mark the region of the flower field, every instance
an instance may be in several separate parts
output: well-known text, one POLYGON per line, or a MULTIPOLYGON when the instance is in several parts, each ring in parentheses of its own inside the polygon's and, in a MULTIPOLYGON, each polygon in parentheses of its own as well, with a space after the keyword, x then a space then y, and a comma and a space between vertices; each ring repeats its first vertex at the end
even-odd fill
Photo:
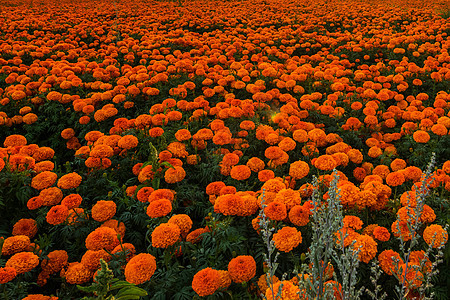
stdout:
POLYGON ((450 291, 450 248, 447 243, 450 218, 450 1, 325 0, 135 1, 4 0, 0 4, 0 299, 54 300, 87 299, 446 299, 450 291))

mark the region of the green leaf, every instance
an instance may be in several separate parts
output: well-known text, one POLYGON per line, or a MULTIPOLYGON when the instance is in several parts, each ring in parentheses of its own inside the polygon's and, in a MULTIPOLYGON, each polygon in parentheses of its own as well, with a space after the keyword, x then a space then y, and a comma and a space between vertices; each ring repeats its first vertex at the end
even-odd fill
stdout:
POLYGON ((127 287, 134 287, 134 284, 132 284, 126 281, 119 281, 115 283, 110 286, 110 290, 119 289, 127 287))
POLYGON ((140 288, 134 286, 132 287, 125 287, 120 290, 115 297, 117 300, 122 299, 139 299, 140 296, 146 296, 147 294, 148 293, 144 290, 140 288), (125 297, 135 297, 133 298, 123 298, 125 297))

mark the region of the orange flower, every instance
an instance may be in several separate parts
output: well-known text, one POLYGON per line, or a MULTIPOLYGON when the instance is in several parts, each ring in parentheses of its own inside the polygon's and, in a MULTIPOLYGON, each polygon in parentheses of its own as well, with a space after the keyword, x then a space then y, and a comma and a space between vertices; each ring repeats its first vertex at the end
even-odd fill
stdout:
POLYGON ((420 143, 426 143, 430 140, 430 136, 427 132, 422 130, 418 130, 413 133, 413 138, 415 142, 420 143))
POLYGON ((192 283, 192 288, 198 295, 202 297, 214 294, 214 293, 221 285, 221 276, 219 271, 211 268, 206 268, 199 271, 194 275, 192 283))
POLYGON ((16 268, 10 267, 2 267, 4 268, 0 268, 0 284, 4 284, 11 281, 12 280, 16 277, 17 273, 15 269, 16 268))
POLYGON ((448 240, 448 234, 446 230, 440 225, 436 224, 433 224, 426 227, 423 233, 423 237, 426 243, 434 248, 437 248, 441 246, 446 244, 448 240))
POLYGON ((38 230, 36 221, 33 219, 20 219, 14 224, 13 228, 12 233, 14 236, 23 235, 28 236, 30 239, 34 237, 38 230))
POLYGON ((136 137, 132 135, 126 135, 122 137, 119 140, 117 145, 122 148, 125 149, 131 149, 137 147, 139 142, 137 137, 136 137))
POLYGON ((146 210, 147 215, 151 218, 157 218, 165 216, 171 212, 172 210, 172 204, 170 200, 166 199, 160 199, 150 202, 150 203, 146 210))
POLYGON ((1 251, 2 255, 11 255, 20 252, 25 251, 30 245, 30 239, 28 236, 24 235, 15 235, 17 236, 12 236, 5 239, 3 242, 1 251))
POLYGON ((310 170, 309 165, 305 162, 301 161, 297 161, 290 164, 289 172, 289 176, 290 176, 295 179, 301 179, 308 175, 308 174, 310 170))
POLYGON ((264 169, 265 165, 264 161, 257 157, 253 157, 249 159, 246 164, 250 169, 250 170, 254 172, 258 172, 264 169))
POLYGON ((67 207, 63 205, 54 205, 49 211, 46 216, 46 220, 49 224, 53 225, 57 225, 63 223, 67 218, 69 214, 69 211, 67 207))
POLYGON ((185 144, 178 142, 172 142, 167 146, 167 150, 171 152, 172 153, 174 157, 181 158, 186 157, 188 154, 187 150, 186 152, 186 148, 185 144))
POLYGON ((310 209, 304 206, 300 205, 294 205, 290 210, 288 215, 291 223, 297 226, 304 226, 308 224, 309 222, 311 213, 310 209))
MULTIPOLYGON (((180 142, 188 140, 191 138, 191 134, 189 130, 185 129, 179 129, 175 134, 175 138, 180 142)), ((211 138, 212 136, 212 131, 211 133, 211 138)), ((205 129, 208 130, 210 129, 205 129)))
POLYGON ((99 200, 92 208, 91 212, 92 216, 93 219, 99 222, 103 222, 108 220, 112 218, 116 213, 116 209, 117 207, 115 202, 113 201, 99 200))
POLYGON ((384 242, 389 240, 390 238, 390 234, 387 228, 380 226, 378 226, 374 228, 373 233, 373 237, 378 240, 384 242))
POLYGON ((284 281, 278 281, 273 284, 273 290, 275 295, 275 299, 273 296, 272 289, 268 288, 265 292, 265 296, 267 300, 284 300, 295 299, 299 298, 300 289, 298 286, 287 280, 282 280, 284 281), (278 291, 280 291, 280 286, 281 288, 281 292, 282 293, 278 294, 278 291))
POLYGON ((286 205, 283 203, 275 201, 274 201, 270 203, 265 207, 264 212, 269 219, 277 221, 281 221, 287 218, 287 212, 286 205))
POLYGON ((77 207, 81 204, 83 199, 82 198, 79 194, 70 194, 63 198, 63 199, 60 204, 66 206, 69 210, 73 208, 77 207))
POLYGON ((173 245, 180 240, 181 231, 177 224, 170 223, 162 223, 156 227, 153 231, 151 235, 152 242, 152 246, 156 248, 166 248, 173 245))
POLYGON ((230 174, 231 178, 238 180, 244 180, 248 179, 251 175, 251 169, 246 165, 236 165, 231 168, 230 174))
POLYGON ((388 185, 393 187, 402 185, 405 181, 405 178, 402 172, 398 171, 394 172, 392 172, 388 174, 386 178, 386 182, 388 185))
POLYGON ((165 181, 168 183, 176 183, 181 181, 185 178, 186 174, 185 170, 180 166, 175 166, 172 168, 168 168, 165 173, 164 176, 165 181))
POLYGON ((330 155, 321 155, 315 160, 314 165, 317 169, 326 171, 333 170, 337 165, 335 159, 330 155))
POLYGON ((114 229, 107 227, 99 227, 93 231, 86 237, 85 244, 87 249, 94 251, 104 249, 110 251, 114 249, 119 243, 118 236, 117 238, 117 233, 114 229))
POLYGON ((58 180, 57 185, 59 188, 64 189, 72 189, 76 188, 81 184, 82 178, 80 175, 75 172, 74 172, 64 175, 58 180))
POLYGON ((177 215, 173 215, 168 221, 169 224, 174 224, 178 226, 180 230, 182 236, 185 237, 188 233, 192 227, 193 223, 191 219, 188 215, 184 214, 175 214, 177 215))
POLYGON ((149 281, 155 272, 156 270, 156 261, 154 256, 150 254, 146 253, 140 253, 129 260, 125 268, 125 279, 129 282, 137 285, 149 281))
POLYGON ((343 219, 343 227, 346 228, 350 228, 355 230, 359 230, 362 228, 363 224, 362 220, 358 217, 349 215, 346 215, 343 219))
POLYGON ((11 267, 15 269, 17 273, 18 274, 22 274, 30 271, 39 265, 39 257, 33 253, 31 252, 19 252, 10 257, 7 261, 5 265, 5 267, 11 267))
POLYGON ((34 210, 40 208, 43 204, 43 198, 39 196, 37 196, 30 198, 27 202, 27 208, 30 210, 34 210))
POLYGON ((60 203, 63 197, 63 193, 62 192, 59 188, 55 187, 51 187, 42 190, 39 195, 42 198, 44 207, 45 206, 52 206, 57 204, 60 203))
POLYGON ((95 251, 91 250, 87 250, 81 259, 81 263, 85 265, 87 269, 93 270, 97 270, 100 266, 100 259, 102 259, 108 263, 111 259, 111 255, 106 252, 106 251, 102 249, 95 251))
POLYGON ((43 272, 44 272, 50 275, 60 271, 63 267, 67 265, 68 261, 68 255, 66 251, 64 250, 54 250, 48 254, 46 259, 42 260, 41 265, 43 272))
POLYGON ((234 283, 239 283, 246 282, 253 278, 256 274, 256 262, 252 256, 245 255, 241 255, 234 258, 229 262, 228 267, 228 271, 234 283))
POLYGON ((93 275, 94 275, 94 271, 88 268, 83 264, 79 262, 70 263, 67 269, 64 273, 65 280, 70 284, 82 284, 87 282, 91 280, 93 275))
POLYGON ((194 244, 199 242, 203 239, 202 234, 203 234, 210 231, 209 230, 208 228, 198 228, 189 233, 186 237, 186 241, 194 244))
POLYGON ((38 190, 42 190, 48 188, 54 184, 56 182, 57 178, 57 174, 49 171, 44 171, 34 176, 31 182, 31 186, 36 189, 38 190))
POLYGON ((236 194, 223 194, 225 195, 220 195, 215 201, 214 208, 219 212, 227 216, 228 215, 241 215, 242 208, 243 206, 243 202, 242 197, 236 194))
POLYGON ((23 146, 27 144, 27 140, 24 136, 20 135, 9 135, 4 141, 3 146, 6 147, 23 146))
POLYGON ((297 231, 297 229, 293 227, 286 226, 276 232, 273 236, 273 240, 277 249, 280 251, 286 252, 286 253, 291 251, 296 247, 302 242, 302 236, 300 231, 297 231))
POLYGON ((374 258, 377 252, 377 244, 373 238, 368 235, 363 234, 365 235, 359 235, 356 237, 356 241, 353 246, 354 251, 357 251, 359 248, 359 254, 358 259, 363 262, 367 263, 372 259, 374 258))

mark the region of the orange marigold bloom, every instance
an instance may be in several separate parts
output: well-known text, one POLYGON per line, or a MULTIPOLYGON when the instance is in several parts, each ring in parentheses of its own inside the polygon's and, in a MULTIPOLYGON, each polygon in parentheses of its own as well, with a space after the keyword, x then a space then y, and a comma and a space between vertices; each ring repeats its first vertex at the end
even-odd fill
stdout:
POLYGON ((186 237, 186 241, 194 244, 199 242, 203 239, 202 234, 203 234, 210 231, 209 230, 208 228, 198 228, 189 233, 186 237))
POLYGON ((49 171, 44 171, 34 176, 31 182, 31 187, 32 187, 38 190, 42 190, 48 188, 54 184, 56 182, 57 178, 57 174, 49 171))
POLYGON ((3 145, 6 149, 8 147, 23 146, 27 144, 27 140, 24 136, 20 135, 9 135, 4 141, 3 145))
POLYGON ((351 228, 355 230, 359 230, 362 228, 363 224, 362 220, 358 217, 356 216, 346 215, 343 219, 343 224, 344 228, 351 228))
POLYGON ((172 142, 167 146, 167 150, 171 152, 172 153, 174 157, 181 158, 185 157, 189 154, 188 153, 186 150, 186 145, 182 143, 178 142, 172 142))
POLYGON ((231 178, 238 180, 244 180, 248 179, 251 175, 251 169, 246 165, 236 165, 231 168, 230 174, 231 178))
POLYGON ((378 260, 381 268, 386 274, 391 275, 392 275, 397 272, 400 266, 400 265, 405 264, 404 263, 399 254, 395 251, 388 249, 389 250, 385 250, 378 255, 378 260))
POLYGON ((267 300, 281 300, 298 299, 299 297, 300 288, 292 282, 287 280, 282 280, 284 281, 278 281, 273 284, 273 289, 275 294, 275 298, 273 298, 272 290, 269 288, 265 291, 265 295, 267 300), (278 297, 278 292, 280 289, 280 285, 281 287, 281 292, 279 296, 278 297))
POLYGON ((46 220, 49 224, 53 225, 57 225, 63 223, 67 218, 69 214, 69 211, 67 207, 63 205, 56 205, 52 207, 51 207, 46 216, 46 220))
POLYGON ((2 255, 11 255, 20 252, 25 251, 30 245, 30 239, 28 236, 24 235, 15 235, 17 236, 12 236, 5 239, 3 242, 1 251, 2 255))
POLYGON ((181 181, 185 178, 186 174, 185 170, 180 166, 175 166, 172 168, 168 168, 165 173, 164 176, 165 181, 168 183, 176 183, 181 181))
POLYGON ((64 189, 72 189, 76 188, 81 184, 82 178, 80 175, 75 172, 74 172, 64 175, 58 180, 57 185, 59 188, 64 189))
POLYGON ((389 240, 390 238, 390 234, 387 228, 380 226, 378 226, 374 228, 373 233, 373 237, 378 240, 384 242, 389 240))
POLYGON ((359 248, 359 254, 358 259, 363 262, 367 263, 376 256, 377 250, 377 244, 373 238, 368 235, 363 234, 365 235, 359 235, 356 237, 356 241, 353 246, 354 251, 357 251, 359 248))
POLYGON ((441 246, 446 244, 448 240, 448 234, 446 230, 440 225, 436 224, 433 224, 426 227, 423 233, 423 237, 426 243, 434 248, 437 248, 441 246))
POLYGON ((422 130, 418 130, 413 133, 413 138, 415 142, 420 143, 426 143, 430 140, 430 136, 427 132, 422 130))
POLYGON ((98 144, 100 145, 95 145, 91 150, 90 152, 90 156, 96 158, 106 158, 110 157, 114 155, 114 151, 110 146, 103 144, 98 144))
POLYGON ((217 199, 216 197, 214 208, 219 212, 225 215, 241 215, 242 210, 244 203, 243 204, 243 199, 238 195, 234 193, 235 194, 228 194, 220 195, 217 199))
POLYGON ((419 218, 420 222, 425 223, 431 223, 435 221, 436 217, 436 216, 433 209, 429 206, 426 204, 424 204, 423 207, 422 213, 419 218))
POLYGON ((70 128, 65 128, 67 129, 62 130, 61 135, 62 138, 68 140, 75 136, 75 132, 74 129, 70 128))
POLYGON ((124 149, 131 149, 137 147, 139 143, 138 138, 132 135, 125 135, 118 140, 118 147, 120 147, 124 149))
POLYGON ((223 182, 221 181, 217 181, 215 182, 209 183, 206 188, 206 194, 209 195, 219 195, 222 188, 226 186, 227 185, 223 182))
POLYGON ((38 230, 36 221, 33 219, 20 219, 14 224, 12 232, 13 235, 16 236, 24 235, 29 237, 30 239, 34 237, 38 230))
POLYGON ((92 270, 88 268, 83 264, 79 262, 75 262, 70 264, 62 277, 65 277, 67 283, 72 284, 82 284, 87 282, 91 280, 93 275, 94 275, 94 270, 92 270))
POLYGON ((103 222, 108 220, 112 218, 116 213, 117 204, 113 201, 99 200, 92 208, 91 212, 92 216, 93 219, 99 222, 103 222))
POLYGON ((45 206, 52 206, 57 204, 60 203, 63 198, 63 194, 61 190, 59 188, 55 187, 51 187, 42 190, 39 195, 42 198, 44 207, 45 206))
POLYGON ((4 267, 4 268, 0 268, 0 284, 4 284, 11 281, 12 280, 16 277, 17 273, 14 267, 4 267))
POLYGON ((67 265, 68 261, 68 255, 66 251, 64 250, 54 250, 48 254, 46 259, 42 260, 41 265, 42 268, 45 273, 49 274, 53 274, 60 271, 63 267, 67 265))
POLYGON ((272 220, 279 221, 285 220, 287 216, 287 212, 286 205, 283 203, 275 201, 274 201, 270 203, 265 207, 264 211, 267 217, 272 220))
POLYGON ((148 198, 148 202, 150 203, 155 200, 160 199, 167 199, 173 202, 176 193, 172 190, 168 189, 158 189, 156 190, 155 190, 150 194, 148 198))
POLYGON ((211 268, 205 268, 196 273, 193 278, 192 285, 193 290, 200 296, 202 297, 214 294, 215 291, 220 288, 221 284, 221 275, 219 271, 211 268))
POLYGON ((121 239, 123 238, 125 234, 126 228, 124 223, 114 219, 110 219, 106 221, 99 227, 108 227, 113 229, 120 235, 119 239, 121 239))
POLYGON ((79 194, 70 194, 63 198, 63 199, 60 204, 66 206, 69 210, 73 208, 77 207, 81 204, 83 199, 82 198, 79 194))
POLYGON ((305 162, 301 161, 297 161, 290 164, 289 172, 289 176, 290 176, 295 179, 301 179, 308 175, 308 174, 310 170, 309 165, 305 162))
POLYGON ((37 196, 30 198, 27 202, 27 208, 30 210, 32 210, 40 208, 43 204, 43 198, 39 196, 37 196))
POLYGON ((33 253, 31 252, 19 252, 10 257, 7 261, 5 265, 5 267, 11 267, 15 269, 17 273, 18 274, 22 274, 30 271, 34 268, 39 265, 39 257, 33 253))
POLYGON ((265 165, 264 161, 257 157, 253 157, 249 159, 246 164, 250 169, 250 170, 254 172, 258 172, 264 169, 265 165))
POLYGON ((302 237, 301 232, 296 229, 296 228, 288 226, 286 226, 276 232, 273 236, 273 240, 277 249, 280 251, 286 252, 286 253, 291 251, 296 247, 302 242, 302 237))
POLYGON ((108 263, 111 259, 111 255, 106 252, 106 251, 102 249, 97 251, 87 250, 81 259, 81 263, 85 265, 88 269, 96 271, 100 266, 100 259, 102 259, 108 263))
POLYGON ((266 182, 270 180, 275 178, 275 175, 273 171, 271 170, 262 170, 258 172, 258 180, 262 182, 266 182))
POLYGON ((162 223, 154 229, 151 235, 152 241, 152 246, 156 248, 166 248, 173 245, 180 240, 181 231, 178 225, 171 223, 162 223))
POLYGON ((290 210, 288 215, 289 217, 290 222, 297 226, 304 226, 308 224, 310 219, 309 219, 312 213, 311 212, 309 208, 303 205, 294 205, 290 210))
POLYGON ((172 204, 170 200, 166 199, 161 199, 155 200, 151 202, 150 203, 146 210, 147 215, 151 218, 157 218, 165 216, 168 214, 172 211, 172 204))
POLYGON ((110 251, 114 249, 119 243, 118 236, 117 238, 117 233, 114 229, 107 227, 100 227, 92 231, 86 238, 85 243, 87 250, 95 250, 93 251, 104 249, 110 251))
POLYGON ((168 221, 168 223, 174 224, 178 226, 180 229, 181 234, 184 238, 186 236, 192 227, 193 223, 190 217, 186 214, 175 214, 177 215, 173 215, 168 221))
POLYGON ((394 172, 392 172, 387 175, 386 178, 386 182, 389 186, 393 187, 402 185, 405 181, 405 178, 402 172, 398 171, 394 172))
POLYGON ((317 169, 326 171, 333 170, 337 165, 336 161, 335 160, 331 155, 321 155, 314 161, 314 165, 317 169))
POLYGON ((256 262, 252 256, 245 255, 241 255, 234 258, 229 262, 228 267, 228 271, 234 283, 239 283, 246 282, 253 278, 256 274, 256 262))
POLYGON ((231 166, 236 165, 239 161, 239 156, 237 154, 233 153, 226 153, 223 158, 221 163, 226 166, 231 166))
POLYGON ((129 282, 137 285, 149 281, 155 272, 156 270, 156 260, 154 256, 150 254, 146 253, 140 253, 129 260, 125 268, 125 279, 129 282))

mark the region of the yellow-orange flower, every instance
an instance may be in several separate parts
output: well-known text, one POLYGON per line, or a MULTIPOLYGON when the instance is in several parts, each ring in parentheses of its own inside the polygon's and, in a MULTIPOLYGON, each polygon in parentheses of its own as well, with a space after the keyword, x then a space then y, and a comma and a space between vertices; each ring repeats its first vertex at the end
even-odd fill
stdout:
POLYGON ((181 231, 177 224, 171 223, 162 223, 156 227, 153 231, 151 235, 152 242, 152 246, 156 248, 166 248, 173 245, 180 240, 181 231))
POLYGON ((192 288, 198 295, 202 297, 214 294, 215 291, 220 288, 221 282, 221 277, 219 271, 211 268, 206 268, 199 271, 194 275, 192 283, 192 288))
POLYGON ((256 262, 252 256, 245 255, 241 255, 234 258, 229 262, 228 267, 228 271, 234 283, 239 283, 246 282, 253 278, 256 274, 256 262))
POLYGON ((150 254, 146 253, 140 253, 129 260, 125 268, 125 279, 129 282, 135 284, 140 284, 149 281, 153 275, 156 270, 156 260, 154 256, 150 254))
POLYGON ((57 185, 59 188, 64 189, 72 189, 76 188, 81 184, 82 178, 80 175, 75 172, 71 172, 73 173, 66 174, 64 175, 58 180, 57 185))
POLYGON ((302 237, 301 232, 296 229, 296 228, 288 226, 286 226, 276 232, 273 236, 273 240, 277 249, 280 251, 286 252, 290 252, 302 242, 302 237))
POLYGON ((115 202, 113 201, 99 200, 92 208, 91 212, 92 216, 93 219, 99 222, 103 222, 108 220, 112 218, 116 213, 116 211, 117 207, 115 202))
POLYGON ((7 261, 5 265, 5 267, 11 267, 15 269, 17 273, 18 274, 22 274, 30 271, 36 267, 39 263, 39 257, 33 253, 31 252, 19 252, 10 257, 7 261))
POLYGON ((423 237, 426 243, 434 248, 437 248, 441 246, 446 244, 448 240, 448 234, 446 230, 440 225, 436 224, 433 224, 426 227, 423 233, 423 237))

